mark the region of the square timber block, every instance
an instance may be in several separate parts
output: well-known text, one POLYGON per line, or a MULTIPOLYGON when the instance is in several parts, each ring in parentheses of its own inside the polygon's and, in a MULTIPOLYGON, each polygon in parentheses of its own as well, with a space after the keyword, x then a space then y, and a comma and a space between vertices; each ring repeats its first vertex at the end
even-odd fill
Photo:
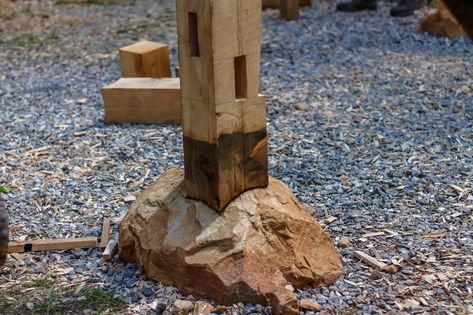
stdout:
POLYGON ((159 42, 143 41, 121 48, 119 52, 120 60, 120 64, 122 77, 143 77, 162 78, 171 77, 171 72, 169 50, 168 45, 159 42))
POLYGON ((110 124, 114 123, 123 124, 180 124, 181 118, 181 109, 180 82, 178 78, 123 78, 110 85, 101 89, 105 107, 105 123, 110 124))

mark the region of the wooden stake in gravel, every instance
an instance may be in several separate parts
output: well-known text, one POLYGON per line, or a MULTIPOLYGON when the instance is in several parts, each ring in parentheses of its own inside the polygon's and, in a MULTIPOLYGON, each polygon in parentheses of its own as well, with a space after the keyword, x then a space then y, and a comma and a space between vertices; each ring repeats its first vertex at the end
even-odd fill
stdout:
POLYGON ((118 248, 118 242, 115 240, 110 240, 104 251, 102 255, 102 258, 104 262, 107 262, 111 260, 115 254, 118 248))
POLYGON ((110 227, 111 222, 110 218, 107 217, 103 219, 102 231, 99 246, 99 248, 104 248, 108 245, 110 237, 110 231, 111 225, 110 227))
POLYGON ((36 240, 19 242, 10 242, 8 245, 8 252, 11 253, 33 252, 40 251, 50 251, 54 250, 56 251, 76 249, 86 249, 93 248, 97 247, 97 237, 85 237, 83 238, 55 239, 36 240))
POLYGON ((371 267, 377 270, 385 271, 391 274, 393 274, 397 272, 397 268, 395 266, 386 264, 386 263, 381 262, 375 258, 363 252, 359 251, 356 251, 352 254, 361 261, 371 267))

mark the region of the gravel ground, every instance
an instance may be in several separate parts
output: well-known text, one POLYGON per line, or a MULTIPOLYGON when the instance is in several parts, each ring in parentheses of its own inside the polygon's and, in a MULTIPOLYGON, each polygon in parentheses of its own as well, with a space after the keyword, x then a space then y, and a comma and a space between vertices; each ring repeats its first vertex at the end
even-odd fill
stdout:
MULTIPOLYGON (((345 277, 329 288, 298 291, 299 296, 317 301, 326 313, 353 314, 399 313, 473 314, 473 43, 465 39, 450 40, 413 32, 419 16, 397 19, 389 17, 389 4, 383 2, 379 11, 351 14, 335 13, 320 17, 314 10, 303 9, 299 22, 282 22, 275 10, 265 11, 262 56, 262 92, 268 96, 270 144, 270 174, 284 181, 313 212, 337 244, 341 237, 347 237, 352 245, 341 250, 346 272, 345 277), (352 257, 353 250, 360 250, 399 267, 396 275, 380 274, 352 257)), ((136 195, 151 184, 167 167, 183 165, 181 134, 179 127, 157 126, 103 125, 103 104, 98 88, 119 79, 117 49, 141 38, 170 43, 173 67, 177 65, 174 1, 139 0, 133 5, 60 5, 49 1, 1 2, 0 10, 0 184, 7 184, 12 191, 4 197, 11 216, 11 236, 16 240, 100 235, 102 216, 108 216, 118 223, 136 195)), ((77 251, 65 253, 24 254, 10 259, 0 278, 0 287, 7 288, 29 278, 66 270, 61 279, 70 284, 90 283, 123 296, 130 314, 147 313, 157 304, 181 297, 176 289, 147 281, 135 268, 116 259, 110 264, 101 263, 99 250, 77 251)), ((263 308, 246 306, 246 311, 231 310, 236 314, 261 314, 263 308)))

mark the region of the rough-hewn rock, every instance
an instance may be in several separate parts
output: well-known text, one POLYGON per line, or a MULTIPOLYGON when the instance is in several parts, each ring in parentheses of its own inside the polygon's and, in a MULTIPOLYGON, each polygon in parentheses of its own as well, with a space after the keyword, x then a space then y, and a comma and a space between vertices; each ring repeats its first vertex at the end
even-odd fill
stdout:
POLYGON ((447 8, 442 1, 437 1, 436 8, 429 11, 419 22, 417 26, 417 30, 423 32, 427 32, 436 35, 452 38, 463 36, 468 36, 465 31, 454 16, 450 12, 447 8))
POLYGON ((5 207, 4 201, 3 201, 0 196, 0 267, 4 265, 6 257, 8 250, 8 218, 5 207))
POLYGON ((119 226, 119 252, 122 259, 136 262, 151 279, 176 286, 184 294, 208 298, 224 304, 232 304, 236 302, 248 302, 272 305, 274 314, 298 314, 298 304, 294 293, 284 287, 289 284, 296 288, 327 285, 333 283, 343 272, 340 257, 333 247, 330 239, 312 216, 306 212, 288 188, 278 180, 270 178, 269 187, 255 189, 245 192, 229 204, 221 215, 201 202, 186 198, 182 183, 183 171, 174 169, 169 171, 138 197, 119 226))
POLYGON ((312 300, 308 299, 303 299, 299 301, 299 306, 301 310, 305 310, 315 312, 320 312, 322 309, 322 307, 316 302, 312 300))

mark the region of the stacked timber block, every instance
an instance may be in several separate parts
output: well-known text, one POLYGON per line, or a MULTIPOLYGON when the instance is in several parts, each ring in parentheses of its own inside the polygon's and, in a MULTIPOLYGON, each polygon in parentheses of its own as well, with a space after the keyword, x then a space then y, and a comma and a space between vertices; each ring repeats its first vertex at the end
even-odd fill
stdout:
POLYGON ((168 45, 159 42, 144 41, 121 48, 119 52, 120 60, 120 64, 122 77, 143 77, 160 78, 171 77, 171 71, 168 45))
POLYGON ((130 124, 179 124, 181 120, 180 78, 172 78, 168 45, 149 41, 143 41, 120 49, 119 55, 122 78, 110 85, 101 89, 105 107, 105 123, 130 124))

